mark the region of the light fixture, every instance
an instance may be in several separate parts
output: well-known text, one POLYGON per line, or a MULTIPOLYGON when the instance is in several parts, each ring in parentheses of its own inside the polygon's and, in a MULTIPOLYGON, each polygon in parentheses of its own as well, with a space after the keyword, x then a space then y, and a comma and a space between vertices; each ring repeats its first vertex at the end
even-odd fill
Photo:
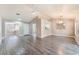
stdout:
POLYGON ((37 12, 32 12, 33 15, 37 14, 35 13, 37 12))
POLYGON ((57 19, 59 19, 58 23, 61 24, 63 24, 63 16, 61 16, 57 19))
POLYGON ((39 10, 35 10, 35 12, 33 9, 32 14, 32 15, 36 16, 40 14, 39 10))
POLYGON ((64 22, 61 20, 60 19, 58 23, 61 24, 64 22))

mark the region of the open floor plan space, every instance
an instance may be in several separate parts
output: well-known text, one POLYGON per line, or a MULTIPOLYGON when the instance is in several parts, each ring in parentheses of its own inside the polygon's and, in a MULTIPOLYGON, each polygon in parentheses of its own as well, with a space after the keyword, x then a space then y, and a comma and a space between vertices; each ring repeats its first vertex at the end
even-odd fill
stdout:
POLYGON ((0 4, 0 55, 78 55, 79 53, 79 5, 77 4, 0 4))

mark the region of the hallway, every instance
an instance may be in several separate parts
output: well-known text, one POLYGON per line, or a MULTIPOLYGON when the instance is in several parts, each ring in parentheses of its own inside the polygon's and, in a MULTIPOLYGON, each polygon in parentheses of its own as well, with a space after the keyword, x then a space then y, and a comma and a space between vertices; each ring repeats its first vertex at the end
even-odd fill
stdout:
POLYGON ((42 39, 38 38, 36 38, 36 39, 31 36, 23 36, 25 37, 21 37, 18 41, 18 46, 17 44, 15 48, 13 47, 12 46, 10 50, 7 46, 6 48, 7 43, 6 45, 5 40, 3 40, 2 45, 0 47, 0 54, 5 55, 16 55, 14 54, 20 55, 18 54, 27 55, 59 55, 57 54, 62 55, 60 54, 65 55, 72 55, 79 54, 79 47, 76 43, 73 38, 65 37, 53 36, 49 36, 42 39))

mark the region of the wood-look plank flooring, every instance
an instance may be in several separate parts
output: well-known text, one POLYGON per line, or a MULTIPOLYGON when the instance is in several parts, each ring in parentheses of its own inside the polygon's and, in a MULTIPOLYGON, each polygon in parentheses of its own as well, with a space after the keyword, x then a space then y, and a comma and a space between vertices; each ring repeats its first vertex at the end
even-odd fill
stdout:
POLYGON ((76 43, 74 38, 66 37, 54 36, 50 36, 40 39, 41 38, 37 38, 30 36, 22 36, 24 37, 20 37, 20 39, 19 39, 17 44, 14 48, 13 44, 10 49, 10 47, 6 47, 7 44, 4 42, 6 40, 3 40, 2 44, 0 46, 0 54, 3 55, 74 55, 79 54, 79 47, 76 43))

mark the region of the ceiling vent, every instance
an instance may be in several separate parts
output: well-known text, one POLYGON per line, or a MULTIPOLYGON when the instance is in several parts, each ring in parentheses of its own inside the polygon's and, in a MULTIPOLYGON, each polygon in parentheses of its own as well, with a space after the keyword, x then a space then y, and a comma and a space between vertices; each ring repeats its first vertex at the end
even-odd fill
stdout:
POLYGON ((16 15, 20 15, 20 13, 16 13, 16 15))

